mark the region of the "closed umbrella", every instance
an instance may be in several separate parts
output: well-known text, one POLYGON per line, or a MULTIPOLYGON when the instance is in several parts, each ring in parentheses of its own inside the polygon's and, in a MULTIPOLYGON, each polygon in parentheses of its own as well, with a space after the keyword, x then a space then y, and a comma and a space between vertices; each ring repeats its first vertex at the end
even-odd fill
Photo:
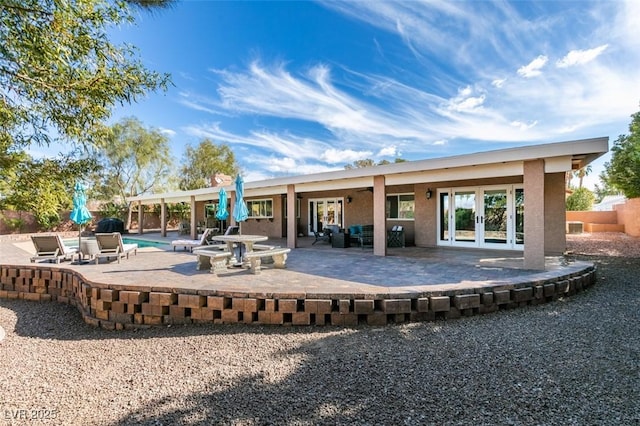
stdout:
POLYGON ((248 212, 244 198, 244 183, 242 178, 239 174, 236 179, 235 184, 236 198, 234 207, 233 216, 236 222, 242 222, 248 220, 248 212))
POLYGON ((73 209, 70 215, 71 220, 78 225, 79 233, 79 239, 78 250, 82 251, 81 240, 82 230, 84 226, 91 221, 92 217, 86 205, 87 200, 84 185, 79 181, 77 181, 74 186, 73 205, 73 209))
POLYGON ((229 215, 229 214, 226 207, 227 203, 227 194, 224 188, 221 188, 219 192, 219 201, 218 210, 215 216, 217 219, 222 221, 227 219, 229 215))

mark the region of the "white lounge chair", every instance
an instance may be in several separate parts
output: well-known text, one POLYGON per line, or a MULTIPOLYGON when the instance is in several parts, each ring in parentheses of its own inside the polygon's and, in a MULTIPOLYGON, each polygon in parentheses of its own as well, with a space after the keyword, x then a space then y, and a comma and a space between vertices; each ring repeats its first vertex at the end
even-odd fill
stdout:
POLYGON ((116 258, 119 264, 121 258, 126 256, 129 259, 129 253, 137 254, 138 244, 124 244, 120 233, 114 232, 116 233, 97 233, 95 234, 98 247, 98 252, 95 256, 95 261, 98 265, 100 257, 106 257, 108 261, 112 257, 116 258))
POLYGON ((213 228, 206 228, 203 233, 200 239, 193 240, 191 239, 182 239, 174 240, 170 243, 173 247, 173 251, 175 251, 177 247, 183 247, 186 251, 188 247, 192 253, 194 247, 198 247, 207 245, 208 243, 207 239, 212 232, 213 232, 213 228))
POLYGON ((78 253, 78 246, 66 246, 59 235, 32 235, 31 238, 37 253, 32 257, 30 259, 32 263, 38 260, 44 260, 55 261, 55 263, 60 263, 60 260, 72 260, 74 255, 78 253))

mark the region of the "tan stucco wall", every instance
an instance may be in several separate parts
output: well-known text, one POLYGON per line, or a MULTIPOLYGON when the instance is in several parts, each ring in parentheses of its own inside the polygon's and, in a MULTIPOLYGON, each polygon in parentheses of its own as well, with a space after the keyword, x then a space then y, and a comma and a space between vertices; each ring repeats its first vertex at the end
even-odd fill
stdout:
POLYGON ((544 160, 540 159, 538 160, 528 161, 524 162, 524 232, 525 236, 524 253, 524 264, 525 268, 543 270, 545 267, 545 229, 544 225, 546 216, 545 211, 545 194, 544 160))
POLYGON ((245 199, 248 201, 255 199, 273 199, 273 218, 267 219, 249 219, 241 223, 241 230, 243 234, 249 234, 266 235, 273 238, 279 238, 283 237, 283 221, 284 217, 283 204, 283 197, 280 195, 274 195, 274 196, 250 198, 245 199))
MULTIPOLYGON (((566 224, 565 205, 565 173, 555 173, 553 174, 545 174, 545 198, 544 202, 545 208, 545 255, 561 255, 566 249, 566 237, 565 228, 566 224)), ((525 191, 525 204, 527 199, 527 195, 525 191)))
POLYGON ((618 213, 615 211, 566 211, 566 221, 577 221, 585 223, 610 224, 618 224, 618 213))
POLYGON ((618 224, 624 225, 625 233, 632 236, 640 237, 640 198, 634 198, 632 199, 628 199, 624 205, 619 205, 615 206, 618 224))

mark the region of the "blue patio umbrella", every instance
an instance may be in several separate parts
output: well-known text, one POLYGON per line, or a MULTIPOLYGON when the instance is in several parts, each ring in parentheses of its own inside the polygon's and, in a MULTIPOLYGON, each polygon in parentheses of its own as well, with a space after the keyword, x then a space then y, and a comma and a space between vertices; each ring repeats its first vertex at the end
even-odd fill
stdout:
POLYGON ((218 220, 225 220, 228 218, 229 214, 226 207, 227 203, 227 194, 224 188, 221 188, 219 192, 219 201, 218 210, 215 216, 218 220))
POLYGON ((92 216, 87 207, 87 199, 84 185, 80 181, 76 181, 74 188, 73 203, 73 208, 70 215, 70 219, 79 226, 79 240, 78 249, 81 250, 81 237, 83 226, 90 222, 92 218, 92 216))
POLYGON ((244 182, 241 176, 238 175, 235 182, 235 186, 236 198, 233 212, 233 216, 236 222, 242 222, 248 219, 248 212, 244 198, 244 182))

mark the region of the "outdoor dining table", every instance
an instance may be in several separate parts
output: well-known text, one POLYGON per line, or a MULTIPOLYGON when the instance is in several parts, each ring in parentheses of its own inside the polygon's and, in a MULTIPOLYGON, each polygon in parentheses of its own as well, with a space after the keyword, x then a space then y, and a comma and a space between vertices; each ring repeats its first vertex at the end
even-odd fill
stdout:
POLYGON ((245 247, 244 253, 253 252, 253 245, 256 243, 268 240, 268 236, 259 235, 239 234, 234 235, 220 235, 213 238, 214 241, 219 241, 227 243, 228 252, 234 253, 234 257, 230 261, 237 264, 241 264, 243 255, 242 246, 245 247), (240 248, 239 259, 235 259, 235 253, 233 249, 234 242, 238 244, 240 248))

